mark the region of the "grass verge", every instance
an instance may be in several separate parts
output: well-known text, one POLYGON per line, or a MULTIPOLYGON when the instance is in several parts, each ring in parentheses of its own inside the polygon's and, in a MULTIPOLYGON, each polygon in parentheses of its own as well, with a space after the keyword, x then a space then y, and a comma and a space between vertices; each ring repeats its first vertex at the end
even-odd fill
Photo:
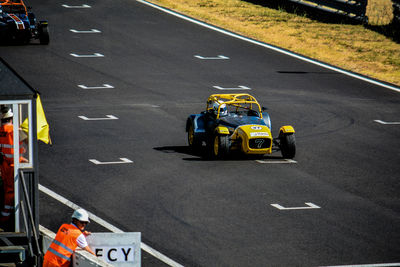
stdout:
MULTIPOLYGON (((148 1, 237 33, 267 43, 325 62, 335 66, 400 86, 400 44, 384 36, 361 25, 323 23, 309 18, 305 16, 288 13, 283 10, 277 10, 240 0, 150 0, 148 1)), ((374 25, 387 23, 390 12, 386 11, 389 6, 383 10, 389 14, 388 16, 376 12, 376 8, 370 9, 370 21, 373 17, 374 25)), ((374 0, 378 1, 388 1, 386 0, 374 0)))

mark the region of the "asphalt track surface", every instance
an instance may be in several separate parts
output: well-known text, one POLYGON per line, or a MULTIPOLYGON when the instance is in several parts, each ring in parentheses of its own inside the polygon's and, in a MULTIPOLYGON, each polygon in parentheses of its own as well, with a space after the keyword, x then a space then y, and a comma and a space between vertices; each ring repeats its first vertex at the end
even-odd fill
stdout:
MULTIPOLYGON (((39 144, 40 183, 123 230, 142 233, 142 241, 184 266, 307 266, 390 263, 400 262, 400 205, 399 198, 400 148, 400 96, 398 92, 365 82, 190 23, 132 0, 64 1, 30 0, 29 5, 33 6, 38 18, 49 20, 51 38, 50 45, 0 46, 0 55, 40 93, 51 128, 52 146, 39 144), (237 157, 222 161, 209 161, 187 150, 185 123, 187 115, 204 111, 206 98, 213 93, 233 92, 216 90, 213 86, 236 89, 240 85, 252 89, 235 91, 252 93, 268 110, 272 120, 273 134, 277 135, 280 125, 292 124, 296 131, 297 150, 296 163, 280 163, 280 153, 266 157, 261 161, 237 157), (123 157, 133 163, 95 165, 90 158, 102 162, 118 162, 123 157), (320 207, 311 209, 280 210, 270 204, 278 204, 284 207, 320 207), (87 4, 92 8, 66 9, 62 4, 75 5, 87 4), (225 60, 201 60, 194 55, 206 57, 227 56, 225 60), (81 30, 98 29, 101 33, 73 33, 70 29, 81 30), (119 118, 107 120, 85 120, 79 117, 108 118, 107 114, 119 118), (84 58, 71 55, 88 55, 100 52, 104 57, 84 58), (83 89, 77 86, 98 87, 104 84, 114 87, 102 89, 83 89), (374 120, 392 123, 383 124, 374 120)), ((42 193, 40 201, 40 223, 53 231, 70 218, 71 210, 42 193)), ((160 261, 143 252, 143 266, 163 266, 160 261)), ((88 228, 94 232, 107 230, 93 222, 88 228)))

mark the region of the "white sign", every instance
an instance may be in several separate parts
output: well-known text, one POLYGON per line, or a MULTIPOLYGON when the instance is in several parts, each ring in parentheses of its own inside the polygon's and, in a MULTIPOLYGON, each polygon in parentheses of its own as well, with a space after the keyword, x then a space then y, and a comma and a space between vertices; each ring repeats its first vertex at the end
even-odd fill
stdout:
POLYGON ((116 267, 132 266, 137 267, 141 266, 141 232, 128 232, 126 233, 93 233, 87 237, 88 243, 91 248, 98 258, 102 259, 102 260, 111 264, 116 267))
POLYGON ((96 256, 107 262, 111 263, 118 262, 134 262, 134 247, 132 246, 111 246, 106 247, 96 247, 94 250, 96 256))

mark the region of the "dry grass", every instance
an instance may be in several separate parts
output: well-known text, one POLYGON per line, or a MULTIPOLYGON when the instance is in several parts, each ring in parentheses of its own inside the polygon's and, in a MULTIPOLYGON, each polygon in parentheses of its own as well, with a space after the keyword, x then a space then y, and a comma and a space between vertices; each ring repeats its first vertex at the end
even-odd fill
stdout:
MULTIPOLYGON (((396 43, 380 34, 367 29, 360 25, 332 24, 319 22, 303 16, 299 16, 282 11, 264 7, 239 0, 150 0, 150 2, 169 8, 206 22, 261 41, 278 46, 333 65, 381 80, 400 85, 400 44, 396 43)), ((370 0, 372 6, 368 10, 369 14, 373 20, 374 25, 383 25, 388 19, 386 14, 391 7, 387 4, 389 0, 370 0), (379 11, 375 6, 382 6, 382 2, 386 6, 379 11)))
POLYGON ((393 12, 392 1, 390 0, 369 0, 368 3, 367 7, 367 11, 366 13, 369 19, 369 24, 374 25, 386 25, 390 23, 392 21, 393 17, 393 12))

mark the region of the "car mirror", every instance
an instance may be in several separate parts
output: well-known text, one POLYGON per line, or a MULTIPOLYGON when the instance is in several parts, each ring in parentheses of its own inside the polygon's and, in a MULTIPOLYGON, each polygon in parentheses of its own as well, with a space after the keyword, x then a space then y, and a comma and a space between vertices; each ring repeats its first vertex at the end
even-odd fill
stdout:
POLYGON ((268 110, 268 108, 263 106, 262 109, 262 111, 264 111, 268 110))

